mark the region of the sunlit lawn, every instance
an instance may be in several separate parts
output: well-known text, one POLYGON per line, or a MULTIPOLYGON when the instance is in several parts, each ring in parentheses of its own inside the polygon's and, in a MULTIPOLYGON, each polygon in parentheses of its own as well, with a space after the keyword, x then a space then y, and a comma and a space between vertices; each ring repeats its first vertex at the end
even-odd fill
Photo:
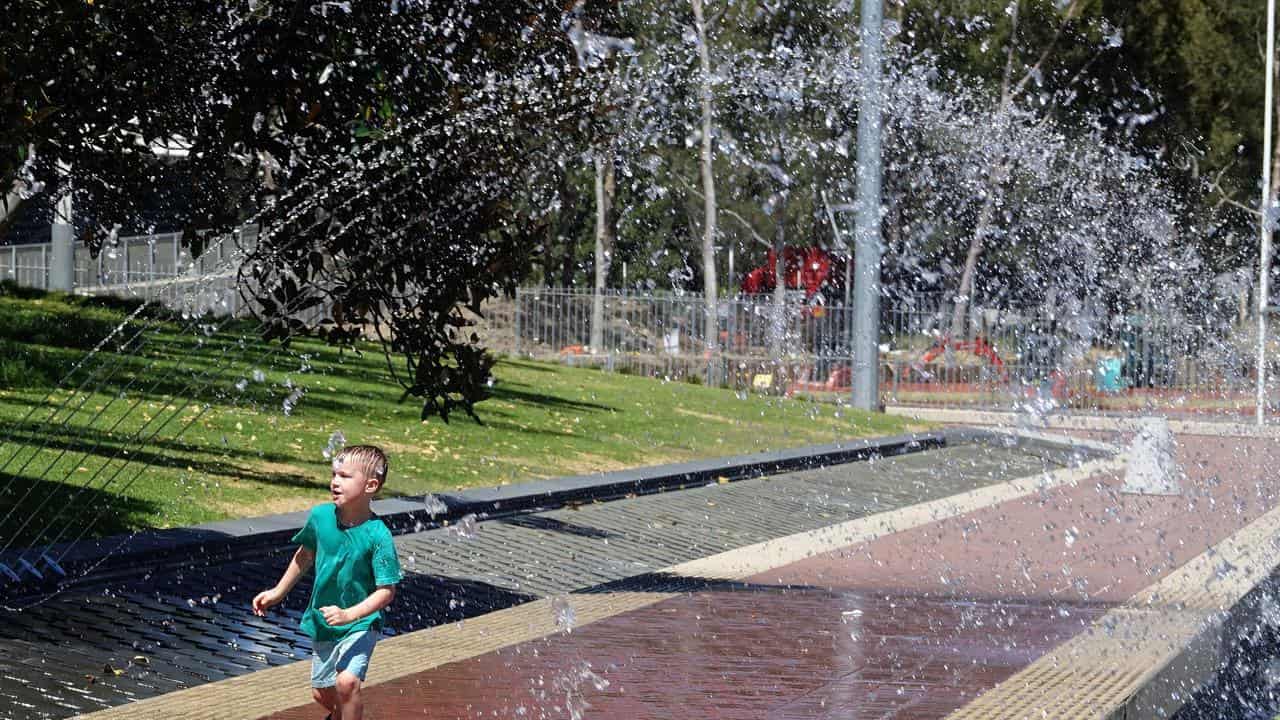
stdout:
POLYGON ((388 450, 393 461, 387 494, 404 495, 795 446, 867 435, 900 433, 909 427, 905 419, 855 412, 825 403, 752 396, 715 388, 517 360, 505 360, 497 366, 493 398, 478 406, 483 426, 458 413, 447 424, 436 418, 421 422, 419 405, 391 381, 385 358, 371 346, 363 354, 341 353, 309 339, 285 349, 258 341, 247 322, 213 333, 182 331, 181 322, 165 321, 144 333, 146 342, 129 353, 99 352, 47 399, 53 384, 125 316, 125 311, 57 297, 26 299, 0 294, 0 380, 0 439, 0 518, 16 509, 0 526, 0 539, 45 537, 113 533, 140 527, 162 527, 301 509, 324 499, 327 463, 322 454, 332 432, 340 429, 349 442, 375 442, 388 450), (306 390, 290 414, 283 412, 283 401, 299 387, 306 390), (86 392, 74 391, 86 379, 86 392))

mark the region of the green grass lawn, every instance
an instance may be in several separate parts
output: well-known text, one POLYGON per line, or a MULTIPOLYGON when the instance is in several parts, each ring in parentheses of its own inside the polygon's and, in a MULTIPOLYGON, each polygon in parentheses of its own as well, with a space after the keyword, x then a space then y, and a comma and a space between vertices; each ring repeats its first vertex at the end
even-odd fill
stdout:
POLYGON ((747 395, 683 383, 509 359, 496 366, 493 398, 477 406, 483 426, 458 413, 450 423, 420 420, 420 403, 402 397, 377 349, 343 353, 310 339, 285 348, 257 340, 250 322, 185 331, 180 318, 141 319, 126 325, 119 338, 131 338, 144 323, 157 323, 119 353, 118 340, 83 364, 59 390, 56 382, 127 316, 129 304, 31 293, 0 285, 0 488, 0 547, 12 539, 19 545, 38 537, 110 534, 142 527, 166 527, 300 509, 324 500, 328 464, 321 453, 332 432, 342 430, 348 441, 380 444, 392 455, 387 495, 408 495, 795 446, 861 436, 903 432, 910 427, 905 419, 855 412, 828 404, 747 395), (306 390, 289 415, 283 411, 284 400, 299 388, 306 390))

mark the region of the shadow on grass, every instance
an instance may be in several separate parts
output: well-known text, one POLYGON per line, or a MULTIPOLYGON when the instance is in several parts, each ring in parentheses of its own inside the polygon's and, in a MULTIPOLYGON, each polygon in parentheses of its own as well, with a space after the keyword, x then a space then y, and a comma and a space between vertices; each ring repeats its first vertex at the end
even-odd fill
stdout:
POLYGON ((158 503, 112 492, 21 476, 0 473, 0 546, 11 542, 14 548, 48 544, 60 533, 62 542, 80 537, 98 537, 131 531, 143 522, 160 514, 163 507, 158 503))
POLYGON ((7 465, 5 472, 20 473, 17 483, 57 479, 57 475, 76 477, 83 483, 103 468, 90 484, 98 486, 115 476, 114 484, 122 483, 152 467, 198 472, 213 476, 230 477, 289 487, 315 488, 326 480, 320 468, 313 474, 268 471, 227 461, 203 460, 190 456, 194 454, 216 453, 250 462, 267 462, 281 464, 297 462, 297 458, 228 447, 207 447, 171 438, 146 440, 141 446, 129 443, 134 434, 109 435, 98 429, 66 428, 53 424, 27 421, 13 424, 11 436, 0 454, 0 465, 7 465), (33 451, 39 449, 67 453, 57 461, 90 468, 83 476, 54 468, 48 472, 49 477, 42 477, 54 457, 40 455, 28 462, 33 451), (116 452, 122 448, 126 449, 128 454, 116 452))
POLYGON ((508 386, 513 383, 499 383, 493 392, 492 399, 497 399, 559 409, 586 412, 604 412, 617 410, 614 407, 597 403, 578 401, 535 392, 516 390, 508 386))
POLYGON ((509 367, 529 371, 554 374, 561 372, 559 367, 542 364, 538 364, 527 361, 502 358, 498 364, 498 367, 509 367))

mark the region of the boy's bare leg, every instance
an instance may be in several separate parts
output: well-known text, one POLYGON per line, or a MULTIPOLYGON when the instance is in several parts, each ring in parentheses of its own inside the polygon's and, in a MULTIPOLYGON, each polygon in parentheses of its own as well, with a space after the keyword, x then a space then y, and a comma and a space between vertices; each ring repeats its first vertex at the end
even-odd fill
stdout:
POLYGON ((338 700, 340 708, 340 715, 343 720, 363 720, 363 712, 361 686, 361 681, 359 677, 347 671, 343 671, 338 674, 336 686, 338 700))
POLYGON ((330 714, 332 720, 339 720, 343 717, 340 706, 338 693, 335 687, 328 687, 324 688, 313 688, 313 698, 317 703, 322 705, 330 714))

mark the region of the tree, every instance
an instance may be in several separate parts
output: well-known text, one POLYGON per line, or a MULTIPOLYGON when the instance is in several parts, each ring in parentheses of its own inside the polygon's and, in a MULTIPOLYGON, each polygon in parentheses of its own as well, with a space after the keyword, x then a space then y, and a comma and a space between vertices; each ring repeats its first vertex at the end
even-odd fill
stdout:
POLYGON ((716 239, 717 206, 713 165, 713 146, 712 69, 710 64, 706 25, 702 0, 691 0, 694 16, 700 72, 699 80, 701 115, 701 135, 700 164, 704 208, 702 254, 704 308, 704 341, 708 351, 714 351, 717 345, 718 315, 718 294, 715 245, 716 239))
POLYGON ((613 208, 616 195, 616 179, 612 147, 608 144, 604 149, 598 150, 594 156, 596 217, 593 294, 589 344, 592 352, 600 352, 604 347, 604 298, 616 236, 616 225, 613 208))
POLYGON ((608 19, 608 5, 582 4, 568 10, 549 0, 511 0, 479 4, 445 4, 414 1, 328 3, 146 0, 126 4, 23 0, 16 26, 3 31, 4 79, 17 78, 5 126, 19 130, 3 138, 3 186, 24 177, 30 188, 59 192, 58 162, 77 167, 76 191, 94 195, 102 209, 91 244, 97 248, 135 207, 153 174, 146 143, 180 138, 191 144, 186 176, 193 200, 183 242, 199 253, 198 227, 230 228, 247 208, 263 228, 241 271, 242 291, 259 311, 268 336, 285 341, 297 333, 315 331, 332 342, 346 345, 370 332, 380 340, 392 373, 408 394, 424 399, 424 415, 466 411, 487 395, 492 358, 469 327, 466 311, 478 313, 485 300, 514 288, 530 267, 529 252, 545 232, 546 209, 563 173, 560 159, 591 144, 599 74, 577 62, 580 51, 568 29, 581 17, 608 19), (326 308, 320 321, 303 321, 303 312, 326 308))

